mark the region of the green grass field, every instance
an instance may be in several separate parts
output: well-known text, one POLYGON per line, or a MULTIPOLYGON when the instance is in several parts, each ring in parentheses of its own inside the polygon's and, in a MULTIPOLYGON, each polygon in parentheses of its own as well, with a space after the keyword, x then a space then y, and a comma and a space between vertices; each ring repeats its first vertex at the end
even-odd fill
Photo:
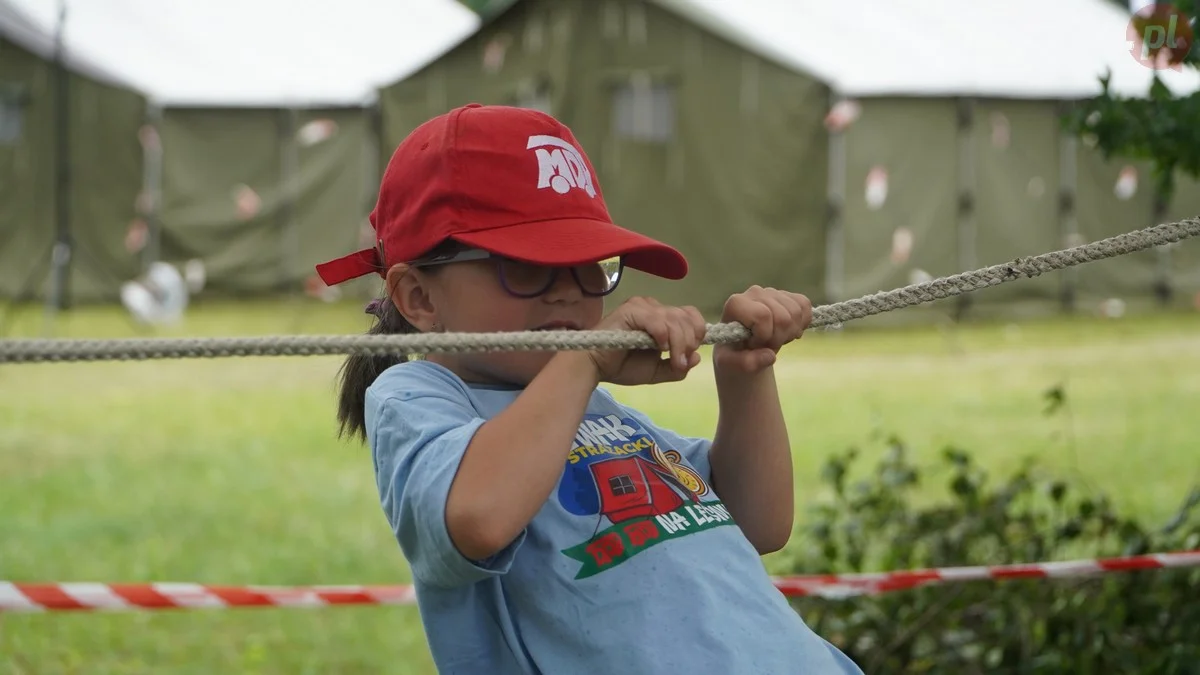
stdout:
MULTIPOLYGON (((0 581, 188 581, 218 584, 387 584, 408 582, 406 566, 379 510, 367 449, 333 440, 333 399, 338 357, 283 357, 213 360, 5 365, 0 371, 0 581)), ((827 454, 866 442, 876 428, 901 435, 926 460, 951 442, 975 452, 990 471, 1002 473, 1035 454, 1044 466, 1110 496, 1151 523, 1161 522, 1200 479, 1196 432, 1200 424, 1200 313, 1108 320, 1086 318, 1031 321, 1022 324, 812 333, 786 351, 778 374, 795 448, 797 492, 801 505, 817 496, 819 466, 827 454), (1058 384, 1067 389, 1067 415, 1044 417, 1042 392, 1058 384)), ((58 673, 433 673, 416 607, 323 608, 95 614, 0 614, 0 673, 48 675, 58 673)), ((165 334, 359 333, 367 320, 355 305, 314 306, 289 302, 197 307, 186 325, 165 334)), ((710 434, 717 415, 710 373, 702 366, 685 384, 618 390, 618 396, 685 434, 710 434)), ((121 315, 111 310, 79 310, 58 319, 58 335, 114 337, 134 334, 121 315)), ((38 335, 42 317, 36 310, 19 317, 9 335, 38 335)))

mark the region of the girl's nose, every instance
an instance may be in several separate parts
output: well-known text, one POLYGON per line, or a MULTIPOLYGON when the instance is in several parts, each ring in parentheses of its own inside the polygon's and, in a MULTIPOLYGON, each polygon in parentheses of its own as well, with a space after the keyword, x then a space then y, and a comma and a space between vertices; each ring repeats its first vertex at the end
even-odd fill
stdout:
POLYGON ((569 268, 557 268, 555 272, 555 279, 543 297, 548 302, 575 302, 583 297, 582 291, 569 268))

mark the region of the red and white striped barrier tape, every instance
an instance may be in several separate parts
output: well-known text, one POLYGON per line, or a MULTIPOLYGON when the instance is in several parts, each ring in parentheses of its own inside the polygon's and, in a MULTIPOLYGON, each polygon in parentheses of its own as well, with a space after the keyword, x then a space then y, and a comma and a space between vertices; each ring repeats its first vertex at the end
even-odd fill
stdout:
MULTIPOLYGON (((27 612, 81 610, 100 610, 104 611, 247 607, 321 607, 339 605, 410 605, 416 602, 412 586, 311 586, 305 587, 251 586, 245 587, 205 585, 190 583, 115 584, 95 583, 34 583, 0 582, 0 612, 27 612)), ((1118 558, 873 573, 776 577, 774 583, 784 595, 791 597, 814 596, 837 599, 911 589, 926 585, 966 581, 1089 576, 1115 572, 1200 566, 1200 550, 1118 558)))
POLYGON ((1129 557, 989 566, 959 567, 922 570, 836 575, 818 575, 776 578, 776 586, 788 597, 813 596, 837 599, 862 595, 874 595, 931 585, 962 581, 1077 577, 1116 572, 1200 566, 1200 549, 1129 557))
POLYGON ((195 609, 241 607, 322 607, 336 605, 407 605, 415 603, 415 594, 411 586, 318 586, 300 587, 254 586, 243 587, 206 585, 190 583, 113 584, 99 583, 31 583, 0 582, 0 612, 87 610, 118 611, 122 610, 195 609))

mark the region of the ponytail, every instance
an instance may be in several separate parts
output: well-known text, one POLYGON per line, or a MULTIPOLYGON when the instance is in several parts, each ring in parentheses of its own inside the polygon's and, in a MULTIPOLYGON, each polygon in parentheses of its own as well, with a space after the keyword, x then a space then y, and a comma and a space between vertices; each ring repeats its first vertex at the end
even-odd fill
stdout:
MULTIPOLYGON (((367 389, 385 370, 408 360, 404 354, 383 355, 351 354, 340 369, 340 389, 337 416, 339 427, 338 434, 339 438, 350 436, 366 442, 365 410, 365 398, 367 389)), ((376 316, 375 324, 367 331, 370 335, 393 334, 410 334, 420 332, 402 316, 389 297, 385 295, 371 303, 368 310, 376 316)))
MULTIPOLYGON (((350 436, 366 442, 365 405, 366 390, 388 368, 408 361, 408 357, 402 354, 377 356, 362 354, 351 354, 344 363, 340 371, 340 388, 337 417, 339 425, 338 438, 350 436)), ((372 301, 366 310, 376 317, 376 321, 369 331, 369 335, 394 334, 415 334, 421 331, 408 322, 395 306, 387 292, 382 296, 372 301)), ((432 248, 428 255, 441 255, 464 250, 464 246, 448 238, 432 248)), ((426 274, 437 274, 436 268, 426 274)))

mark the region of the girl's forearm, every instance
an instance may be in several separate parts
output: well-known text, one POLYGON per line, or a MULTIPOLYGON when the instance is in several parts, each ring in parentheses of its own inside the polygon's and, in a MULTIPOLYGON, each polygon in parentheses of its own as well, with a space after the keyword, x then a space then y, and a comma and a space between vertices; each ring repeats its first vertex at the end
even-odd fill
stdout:
POLYGON ((791 448, 772 367, 754 374, 716 373, 719 404, 719 419, 710 454, 713 487, 749 540, 762 555, 782 549, 790 537, 794 521, 794 493, 791 448))
POLYGON ((595 364, 585 352, 567 351, 558 353, 531 382, 512 405, 480 427, 466 450, 450 490, 446 507, 446 523, 452 540, 461 553, 469 559, 482 560, 502 550, 526 527, 546 501, 562 475, 564 464, 591 396, 599 381, 595 364))

